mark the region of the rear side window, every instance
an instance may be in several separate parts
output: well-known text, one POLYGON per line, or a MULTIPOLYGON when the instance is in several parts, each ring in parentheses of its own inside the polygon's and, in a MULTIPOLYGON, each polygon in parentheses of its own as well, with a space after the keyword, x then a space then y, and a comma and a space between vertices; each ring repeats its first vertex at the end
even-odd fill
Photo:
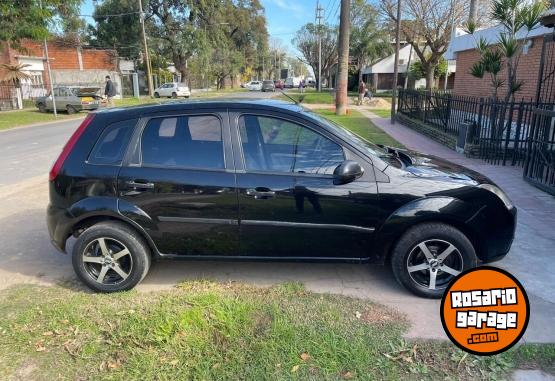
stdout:
POLYGON ((93 164, 116 165, 120 165, 122 161, 125 150, 129 142, 133 129, 137 122, 137 119, 131 119, 114 123, 105 128, 90 154, 88 162, 93 164))
POLYGON ((143 132, 141 142, 142 164, 146 166, 200 168, 213 169, 224 169, 224 163, 222 128, 220 119, 212 115, 201 115, 199 116, 183 116, 151 119, 147 124, 143 132))

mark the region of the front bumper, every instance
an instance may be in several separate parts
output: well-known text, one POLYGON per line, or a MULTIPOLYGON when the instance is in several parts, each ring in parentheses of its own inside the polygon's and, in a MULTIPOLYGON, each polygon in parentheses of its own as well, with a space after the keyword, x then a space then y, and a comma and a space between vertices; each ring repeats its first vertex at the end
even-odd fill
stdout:
POLYGON ((509 252, 514 241, 517 223, 517 209, 514 207, 508 210, 506 208, 503 213, 485 209, 474 218, 478 223, 477 225, 478 237, 481 242, 480 258, 483 263, 489 263, 503 259, 509 252))

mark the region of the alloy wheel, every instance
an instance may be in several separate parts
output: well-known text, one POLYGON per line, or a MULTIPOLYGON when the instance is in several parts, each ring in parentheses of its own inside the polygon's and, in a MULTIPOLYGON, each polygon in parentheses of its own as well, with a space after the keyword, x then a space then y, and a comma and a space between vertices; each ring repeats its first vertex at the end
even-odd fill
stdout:
POLYGON ((115 285, 125 281, 131 273, 133 265, 132 257, 128 248, 121 242, 112 238, 102 237, 94 240, 89 243, 85 249, 82 256, 83 264, 86 271, 89 276, 98 283, 102 284, 115 285))
POLYGON ((433 290, 446 288, 450 281, 456 276, 462 272, 464 264, 463 258, 459 250, 452 244, 446 241, 437 239, 432 239, 421 242, 412 248, 408 256, 406 264, 408 273, 412 280, 422 287, 433 290))

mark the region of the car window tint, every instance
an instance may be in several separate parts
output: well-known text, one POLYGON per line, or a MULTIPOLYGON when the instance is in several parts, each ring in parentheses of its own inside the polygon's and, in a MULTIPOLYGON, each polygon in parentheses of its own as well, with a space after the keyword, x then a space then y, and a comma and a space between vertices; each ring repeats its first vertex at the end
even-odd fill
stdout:
POLYGON ((281 119, 269 117, 247 115, 240 117, 239 126, 246 167, 249 170, 322 174, 333 174, 336 167, 344 161, 344 154, 342 148, 337 144, 307 127, 281 119))
POLYGON ((175 167, 224 169, 224 162, 222 128, 220 121, 217 117, 209 115, 201 116, 185 116, 166 118, 157 118, 149 120, 143 132, 141 143, 142 161, 143 165, 175 167))
POLYGON ((134 127, 137 123, 137 119, 133 119, 114 123, 105 128, 94 147, 89 156, 89 163, 98 164, 117 165, 121 164, 122 159, 134 127))

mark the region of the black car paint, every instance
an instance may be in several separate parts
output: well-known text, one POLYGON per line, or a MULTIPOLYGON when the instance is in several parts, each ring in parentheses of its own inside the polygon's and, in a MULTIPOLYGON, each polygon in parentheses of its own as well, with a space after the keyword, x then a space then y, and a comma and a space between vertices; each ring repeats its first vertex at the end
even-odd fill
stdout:
POLYGON ((162 104, 99 111, 70 154, 57 178, 50 183, 50 201, 47 216, 49 230, 54 246, 64 252, 67 237, 102 219, 116 219, 129 223, 141 233, 157 258, 249 259, 352 261, 385 260, 397 238, 413 224, 428 221, 441 221, 454 225, 468 236, 482 261, 487 262, 502 258, 510 249, 516 224, 516 208, 508 209, 496 195, 476 185, 492 182, 475 172, 434 157, 408 152, 412 162, 408 165, 398 165, 367 154, 363 148, 334 134, 333 130, 300 106, 274 101, 221 101, 171 102, 162 104), (187 169, 147 168, 131 163, 132 142, 122 165, 98 165, 87 162, 87 157, 103 129, 111 123, 134 118, 140 119, 136 126, 134 140, 138 137, 146 117, 197 113, 215 113, 222 119, 226 169, 209 171, 187 169), (333 176, 326 175, 258 173, 245 170, 240 147, 237 120, 242 113, 249 113, 279 116, 315 129, 343 146, 346 159, 358 161, 364 169, 363 176, 349 184, 335 185, 333 176), (154 188, 128 184, 136 181, 154 183, 154 188))

